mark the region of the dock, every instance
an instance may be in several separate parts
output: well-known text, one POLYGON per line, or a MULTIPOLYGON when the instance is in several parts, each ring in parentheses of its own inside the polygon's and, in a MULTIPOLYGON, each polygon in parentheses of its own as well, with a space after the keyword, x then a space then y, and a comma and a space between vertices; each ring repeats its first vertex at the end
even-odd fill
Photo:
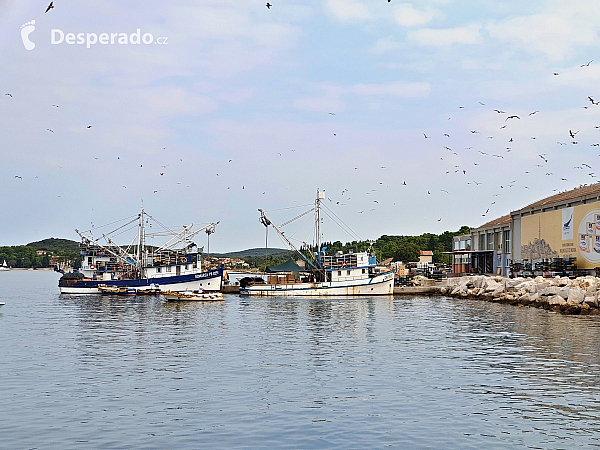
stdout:
POLYGON ((400 296, 423 295, 440 295, 440 290, 442 286, 438 284, 439 285, 425 286, 394 286, 394 296, 400 296))

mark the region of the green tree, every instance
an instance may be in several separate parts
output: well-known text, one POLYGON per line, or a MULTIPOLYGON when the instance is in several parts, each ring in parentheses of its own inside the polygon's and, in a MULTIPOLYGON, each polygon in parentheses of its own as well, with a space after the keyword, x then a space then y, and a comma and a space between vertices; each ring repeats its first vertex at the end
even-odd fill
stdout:
POLYGON ((395 261, 410 262, 414 262, 419 260, 420 254, 420 250, 418 246, 414 243, 409 242, 407 243, 403 243, 398 246, 392 256, 395 261))

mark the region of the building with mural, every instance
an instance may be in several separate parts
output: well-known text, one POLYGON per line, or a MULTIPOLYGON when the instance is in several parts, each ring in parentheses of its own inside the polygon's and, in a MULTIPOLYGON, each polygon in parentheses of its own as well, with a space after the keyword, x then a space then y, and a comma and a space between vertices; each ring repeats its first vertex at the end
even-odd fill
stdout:
POLYGON ((577 268, 591 271, 600 267, 600 182, 592 185, 586 185, 545 198, 471 230, 469 235, 454 237, 453 266, 456 273, 481 273, 509 275, 511 262, 516 261, 533 261, 575 258, 577 268), (462 243, 471 242, 470 249, 462 243))
POLYGON ((587 185, 546 198, 511 213, 512 227, 514 231, 513 258, 517 260, 532 260, 544 258, 568 258, 575 257, 578 269, 594 269, 600 266, 600 182, 592 185, 587 185))

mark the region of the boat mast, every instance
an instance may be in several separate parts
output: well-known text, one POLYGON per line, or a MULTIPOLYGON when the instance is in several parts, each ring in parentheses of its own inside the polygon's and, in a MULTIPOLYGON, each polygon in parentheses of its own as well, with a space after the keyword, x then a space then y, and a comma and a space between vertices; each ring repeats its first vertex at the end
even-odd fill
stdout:
POLYGON ((143 256, 145 249, 145 242, 144 217, 145 213, 143 205, 143 199, 141 208, 139 228, 138 245, 138 269, 139 277, 142 278, 143 276, 143 256))
POLYGON ((325 192, 317 188, 317 194, 315 202, 315 224, 316 240, 316 244, 318 259, 318 263, 319 269, 321 266, 321 244, 320 221, 321 223, 320 214, 320 204, 321 200, 325 198, 325 192))

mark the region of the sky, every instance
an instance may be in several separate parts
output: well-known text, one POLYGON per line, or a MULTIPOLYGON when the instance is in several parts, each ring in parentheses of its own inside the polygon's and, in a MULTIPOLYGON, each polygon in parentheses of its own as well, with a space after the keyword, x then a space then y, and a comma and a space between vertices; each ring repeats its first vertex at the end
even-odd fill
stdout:
MULTIPOLYGON (((158 2, 58 0, 46 14, 47 2, 0 0, 0 245, 19 245, 51 237, 78 240, 75 228, 80 230, 137 214, 143 201, 145 210, 169 227, 220 221, 210 240, 211 252, 225 252, 265 246, 265 230, 258 220, 260 207, 279 225, 309 209, 318 188, 326 191, 329 213, 323 219, 324 240, 376 239, 382 235, 414 235, 458 230, 462 225, 475 227, 557 192, 596 182, 600 173, 600 9, 595 1, 476 1, 428 0, 411 2, 376 0, 275 1, 238 0, 158 2), (68 33, 82 33, 82 44, 66 42, 68 33), (354 232, 338 227, 329 217, 336 216, 354 232), (150 43, 135 44, 137 29, 150 43), (106 44, 92 41, 107 32, 106 44), (128 43, 117 42, 125 34, 128 43)), ((304 215, 285 232, 297 244, 310 240, 311 221, 304 215)), ((284 247, 271 232, 268 246, 284 247)))

